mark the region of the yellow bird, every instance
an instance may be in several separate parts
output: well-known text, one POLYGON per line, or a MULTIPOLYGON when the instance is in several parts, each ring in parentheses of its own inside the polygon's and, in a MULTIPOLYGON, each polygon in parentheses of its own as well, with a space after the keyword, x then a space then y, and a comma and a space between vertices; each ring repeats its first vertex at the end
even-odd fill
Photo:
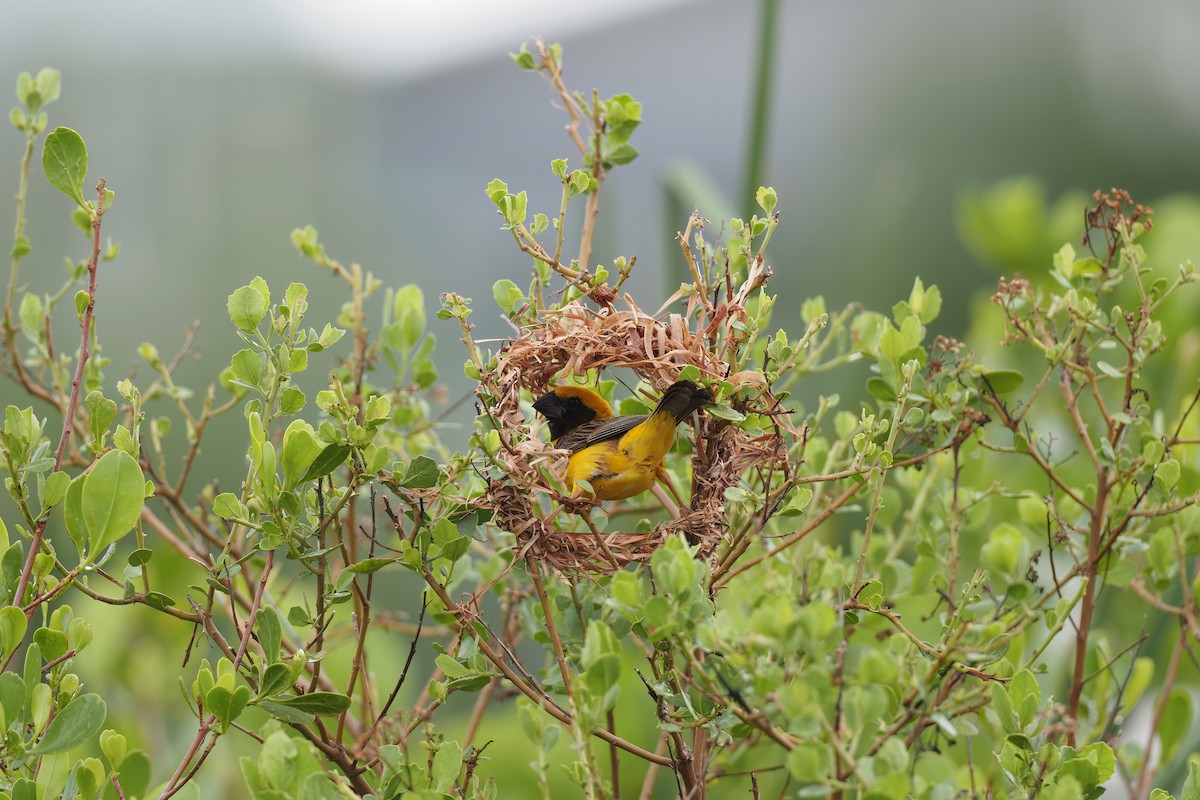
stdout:
POLYGON ((567 473, 567 486, 573 491, 578 480, 590 483, 596 500, 616 500, 631 497, 651 488, 673 442, 677 425, 702 406, 712 403, 714 398, 708 390, 682 379, 667 388, 652 414, 615 416, 607 402, 592 390, 577 386, 560 386, 539 398, 532 406, 548 420, 551 440, 558 448, 570 450, 567 473))

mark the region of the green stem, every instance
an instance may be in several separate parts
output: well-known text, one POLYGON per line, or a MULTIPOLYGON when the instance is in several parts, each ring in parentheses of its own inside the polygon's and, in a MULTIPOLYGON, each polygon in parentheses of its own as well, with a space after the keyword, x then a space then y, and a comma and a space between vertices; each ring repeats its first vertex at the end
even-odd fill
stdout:
MULTIPOLYGON (((34 134, 31 127, 26 133, 26 146, 20 163, 18 191, 16 197, 16 221, 14 227, 14 244, 23 234, 26 222, 25 211, 30 164, 34 146, 34 134)), ((4 325, 7 349, 12 350, 12 340, 15 329, 12 324, 11 318, 18 276, 20 256, 14 248, 4 311, 4 325)))

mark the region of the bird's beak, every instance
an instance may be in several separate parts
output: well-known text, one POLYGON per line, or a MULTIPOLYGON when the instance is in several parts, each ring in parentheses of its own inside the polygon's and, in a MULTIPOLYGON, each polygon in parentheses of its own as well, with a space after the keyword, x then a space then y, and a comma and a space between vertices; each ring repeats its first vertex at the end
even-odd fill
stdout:
POLYGON ((533 403, 533 408, 538 412, 548 419, 561 419, 561 409, 556 395, 552 391, 542 396, 533 403))

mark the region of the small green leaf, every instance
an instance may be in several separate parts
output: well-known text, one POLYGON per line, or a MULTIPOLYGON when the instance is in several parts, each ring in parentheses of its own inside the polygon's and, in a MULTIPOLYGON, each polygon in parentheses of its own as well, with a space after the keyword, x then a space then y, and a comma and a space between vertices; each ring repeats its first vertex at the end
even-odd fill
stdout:
POLYGON ((343 444, 331 444, 326 446, 314 460, 298 483, 304 483, 321 478, 331 473, 342 465, 350 453, 350 447, 343 444))
POLYGON ((99 742, 102 752, 112 768, 116 771, 125 759, 128 751, 128 746, 126 737, 111 729, 106 729, 100 733, 99 742))
POLYGON ((292 682, 290 669, 287 665, 280 663, 273 663, 264 671, 258 694, 259 698, 271 697, 289 688, 292 682))
POLYGON ((1188 774, 1181 791, 1180 800, 1200 800, 1200 755, 1194 754, 1188 756, 1188 774))
POLYGON ((292 708, 274 700, 263 700, 258 706, 280 720, 288 723, 305 725, 314 722, 315 715, 307 712, 292 708))
POLYGON ((296 387, 288 387, 283 393, 280 399, 280 410, 286 414, 295 413, 303 409, 306 403, 306 397, 304 392, 300 389, 296 387))
POLYGON ((3 659, 6 663, 11 654, 21 645, 27 629, 28 622, 23 611, 15 606, 6 606, 0 609, 0 649, 3 653, 3 659))
POLYGON ((769 187, 759 187, 756 193, 756 200, 759 206, 770 216, 777 204, 778 199, 777 194, 773 188, 769 187))
POLYGON ((22 234, 17 236, 12 247, 10 255, 12 259, 18 259, 30 253, 32 248, 30 241, 26 235, 22 234))
POLYGON ((705 406, 704 413, 716 418, 727 420, 733 422, 739 422, 746 419, 745 415, 729 406, 718 404, 705 406))
POLYGON ((314 692, 286 698, 277 698, 277 702, 293 710, 316 715, 331 715, 340 713, 350 707, 351 699, 346 695, 330 692, 314 692))
POLYGON ((290 424, 284 434, 282 444, 281 461, 284 477, 284 490, 289 491, 297 485, 324 451, 318 441, 312 428, 306 421, 297 419, 290 424))
POLYGON ((876 398, 885 402, 894 402, 897 398, 897 394, 895 389, 889 381, 879 376, 873 376, 867 379, 866 387, 868 392, 876 398))
POLYGON ((87 547, 87 526, 83 513, 83 490, 86 476, 80 476, 73 480, 67 490, 64 507, 64 513, 67 530, 79 553, 81 560, 84 558, 87 547))
POLYGON ((87 208, 83 196, 83 184, 86 177, 88 161, 85 143, 78 133, 67 127, 58 127, 46 137, 43 153, 43 168, 47 179, 53 186, 72 199, 81 207, 87 208))
POLYGON ((35 746, 25 752, 29 755, 45 755, 64 752, 89 740, 99 732, 105 720, 107 708, 102 698, 96 694, 83 694, 70 701, 52 720, 41 739, 35 746))
POLYGON ((525 295, 513 281, 507 279, 503 279, 496 282, 493 287, 493 296, 498 306, 507 314, 512 314, 518 303, 525 299, 525 295))
POLYGON ((229 492, 225 492, 218 495, 213 501, 213 510, 217 515, 223 519, 246 519, 249 515, 249 509, 239 500, 237 496, 229 492))
POLYGON ((130 531, 140 518, 145 496, 145 478, 136 460, 123 451, 112 450, 96 461, 84 481, 81 499, 82 516, 88 533, 89 556, 95 558, 107 547, 130 531))
POLYGON ((981 376, 980 383, 981 387, 989 387, 997 394, 1006 394, 1014 391, 1022 385, 1024 377, 1021 373, 1014 370, 999 369, 987 371, 981 376))
POLYGON ((228 296, 227 309, 231 320, 239 330, 247 333, 256 330, 268 308, 269 302, 255 286, 243 286, 228 296))
POLYGON ((393 311, 395 322, 399 327, 401 344, 403 349, 408 350, 414 347, 418 342, 425 328, 427 319, 426 314, 424 296, 421 288, 413 283, 399 288, 393 298, 393 311))
POLYGON ((409 464, 404 477, 400 483, 404 488, 419 489, 431 488, 437 485, 441 474, 440 468, 435 460, 425 455, 418 455, 409 464))
POLYGON ((1175 687, 1171 692, 1164 708, 1157 732, 1162 749, 1162 763, 1169 762, 1187 736, 1192 731, 1193 705, 1190 691, 1183 687, 1175 687))
POLYGON ((395 558, 369 558, 354 563, 345 568, 353 574, 368 574, 373 573, 397 561, 395 558))
POLYGON ((98 390, 92 390, 85 398, 85 405, 88 409, 89 425, 93 440, 99 442, 102 438, 103 434, 115 419, 117 415, 117 404, 112 400, 108 399, 98 390))
POLYGON ((811 501, 814 493, 812 489, 807 486, 800 486, 793 489, 788 496, 787 501, 780 509, 779 513, 783 516, 793 516, 802 514, 811 501))
POLYGON ((442 744, 433 758, 431 769, 431 789, 435 792, 447 793, 453 788, 458 776, 462 762, 462 748, 456 741, 449 741, 442 744))
POLYGON ((164 593, 155 591, 152 591, 145 594, 143 602, 148 606, 161 611, 176 605, 175 599, 164 593))
POLYGON ((268 663, 272 663, 277 659, 282 638, 282 630, 278 614, 274 608, 269 606, 263 606, 257 612, 255 618, 255 626, 258 639, 268 663))
POLYGON ((877 610, 881 607, 884 596, 882 583, 876 579, 869 579, 863 583, 856 595, 858 602, 868 608, 877 610))
POLYGON ((60 470, 46 477, 42 497, 42 507, 43 513, 59 504, 64 498, 71 482, 70 476, 60 470))
POLYGON ((36 76, 35 85, 43 105, 53 102, 61 96, 61 74, 59 70, 47 67, 40 70, 36 76))

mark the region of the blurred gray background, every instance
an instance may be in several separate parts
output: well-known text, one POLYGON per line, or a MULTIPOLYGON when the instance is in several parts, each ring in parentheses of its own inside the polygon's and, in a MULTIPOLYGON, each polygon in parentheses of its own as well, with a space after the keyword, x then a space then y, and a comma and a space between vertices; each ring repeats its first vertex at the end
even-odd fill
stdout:
MULTIPOLYGON (((135 346, 149 338, 165 353, 175 350, 186 322, 204 319, 198 345, 210 360, 190 369, 197 385, 219 370, 237 342, 223 312, 226 295, 259 273, 281 292, 288 281, 304 280, 312 289, 314 324, 335 315, 342 289, 296 254, 287 240, 292 227, 314 224, 333 257, 361 263, 391 285, 417 281, 432 304, 447 289, 477 298, 482 337, 507 331, 488 299, 497 278, 526 279, 529 266, 503 231, 482 187, 495 176, 530 192, 530 210, 554 211, 559 193, 547 162, 564 155, 579 163, 541 77, 517 71, 506 54, 537 35, 564 43, 568 84, 607 96, 625 90, 644 103, 644 122, 632 140, 642 155, 607 183, 595 260, 637 254, 640 271, 631 286, 643 307, 655 308, 677 283, 682 265, 672 236, 686 221, 678 206, 668 219, 664 187, 674 175, 710 184, 739 215, 750 216, 742 201, 760 4, 751 2, 621 0, 591 7, 542 0, 453 2, 226 0, 197 5, 64 1, 9 5, 0 37, 0 80, 13 83, 18 72, 54 65, 63 71, 63 99, 48 107, 51 124, 76 127, 91 149, 90 185, 102 174, 119 196, 104 232, 124 246, 119 259, 103 268, 98 319, 114 373, 136 363, 135 346)), ((1123 186, 1145 201, 1200 185, 1200 95, 1195 90, 1194 42, 1200 39, 1200 5, 1187 0, 1104 3, 817 2, 782 0, 777 21, 767 157, 760 180, 777 188, 784 222, 770 253, 781 298, 776 321, 796 328, 801 299, 823 292, 833 308, 855 299, 883 309, 906 295, 915 275, 939 284, 948 300, 939 333, 965 329, 968 296, 995 280, 961 246, 954 230, 953 201, 964 188, 1027 172, 1041 177, 1051 198, 1066 189, 1123 186)), ((35 173, 29 211, 33 254, 22 262, 23 288, 52 292, 62 279, 62 257, 83 258, 86 242, 66 220, 70 205, 35 173)), ((463 386, 452 323, 435 321, 444 376, 453 391, 463 386)), ((9 128, 0 138, 0 185, 15 188, 21 138, 9 128)))

